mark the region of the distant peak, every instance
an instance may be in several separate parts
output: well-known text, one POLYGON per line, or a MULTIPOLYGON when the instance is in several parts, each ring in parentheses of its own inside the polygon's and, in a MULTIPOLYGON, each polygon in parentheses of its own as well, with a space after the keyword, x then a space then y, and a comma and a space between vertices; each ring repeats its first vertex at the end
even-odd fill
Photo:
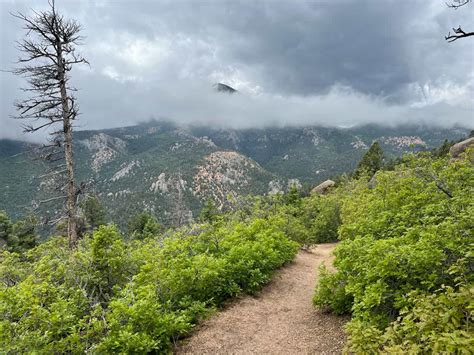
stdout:
POLYGON ((213 85, 214 89, 218 91, 219 92, 223 92, 227 93, 232 94, 236 92, 237 92, 237 90, 228 85, 221 83, 217 83, 213 85))

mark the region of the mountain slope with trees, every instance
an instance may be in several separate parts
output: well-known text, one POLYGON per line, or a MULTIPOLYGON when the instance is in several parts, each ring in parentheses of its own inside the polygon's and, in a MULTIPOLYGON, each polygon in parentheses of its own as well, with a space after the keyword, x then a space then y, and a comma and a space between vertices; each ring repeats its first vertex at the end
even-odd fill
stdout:
MULTIPOLYGON (((130 216, 146 210, 156 216, 161 224, 172 225, 186 223, 191 217, 196 219, 203 202, 211 198, 217 206, 226 209, 229 195, 265 194, 288 190, 293 184, 302 185, 306 190, 326 179, 356 168, 357 163, 375 140, 379 142, 387 161, 406 152, 430 149, 442 143, 445 138, 452 140, 464 136, 468 130, 459 128, 441 129, 406 126, 387 128, 376 126, 366 126, 347 129, 317 127, 252 129, 246 130, 226 130, 207 127, 181 127, 165 122, 151 122, 143 125, 98 131, 78 131, 74 133, 75 145, 76 176, 83 199, 89 195, 96 195, 107 210, 110 218, 118 220, 125 215, 130 216)), ((31 177, 43 175, 44 167, 38 162, 33 160, 35 145, 14 141, 2 140, 0 144, 0 207, 15 219, 32 212, 35 203, 48 197, 54 184, 31 177)), ((49 219, 55 220, 57 206, 53 205, 39 207, 42 214, 49 210, 49 219)))
MULTIPOLYGON (((54 235, 47 241, 33 248, 9 243, 0 256, 0 350, 6 352, 40 351, 111 353, 120 352, 166 352, 176 339, 188 334, 204 315, 230 298, 245 292, 254 293, 269 281, 275 270, 293 259, 299 247, 306 248, 317 243, 341 240, 335 251, 335 271, 322 268, 314 299, 318 307, 340 314, 350 314, 347 349, 355 353, 380 352, 448 352, 461 353, 472 347, 473 223, 474 163, 472 147, 454 157, 437 151, 406 155, 397 165, 383 164, 381 169, 374 172, 369 169, 381 157, 369 151, 359 165, 359 174, 340 176, 336 187, 324 193, 305 196, 295 186, 286 193, 269 196, 240 197, 234 200, 228 213, 218 215, 209 201, 197 224, 165 230, 147 213, 132 220, 126 233, 121 234, 113 224, 97 226, 84 234, 76 250, 70 250, 66 237, 54 235)), ((12 241, 16 235, 11 223, 3 215, 0 225, 0 236, 12 241)), ((89 202, 93 216, 104 217, 94 202, 89 202)), ((29 230, 18 224, 17 230, 29 230)))

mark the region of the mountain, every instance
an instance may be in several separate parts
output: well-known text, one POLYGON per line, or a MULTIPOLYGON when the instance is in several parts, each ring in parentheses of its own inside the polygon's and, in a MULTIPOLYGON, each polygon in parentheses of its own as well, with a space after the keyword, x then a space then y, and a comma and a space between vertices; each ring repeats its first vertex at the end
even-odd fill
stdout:
POLYGON ((225 93, 232 94, 237 92, 237 90, 230 86, 226 84, 221 83, 217 83, 213 85, 213 86, 216 91, 225 93))
MULTIPOLYGON (((108 210, 111 218, 122 223, 124 217, 145 210, 155 213, 164 224, 172 224, 178 210, 188 218, 195 217, 203 201, 212 198, 220 208, 227 203, 229 195, 263 194, 286 190, 291 184, 311 186, 342 172, 352 170, 373 141, 378 140, 388 156, 394 157, 408 151, 430 149, 441 144, 444 139, 458 139, 467 135, 467 130, 462 128, 445 129, 414 126, 402 126, 390 128, 372 125, 349 128, 329 128, 314 126, 296 128, 292 127, 253 129, 221 129, 203 126, 182 127, 166 122, 151 122, 134 126, 94 131, 75 131, 75 152, 77 181, 86 181, 87 191, 97 194, 108 210)), ((51 182, 37 179, 43 169, 40 162, 32 161, 29 153, 34 145, 18 141, 0 140, 0 210, 4 209, 15 218, 26 213, 34 201, 49 197, 48 186, 51 182)), ((56 207, 52 206, 42 212, 53 214, 56 207)))
POLYGON ((460 128, 444 129, 410 125, 391 127, 387 127, 375 125, 366 125, 352 128, 334 128, 311 126, 297 128, 293 127, 233 130, 225 129, 214 129, 206 127, 194 127, 192 133, 197 136, 205 136, 212 140, 216 145, 224 148, 237 151, 257 161, 262 167, 281 178, 286 179, 295 179, 313 185, 335 175, 348 171, 353 170, 364 153, 375 140, 379 141, 388 158, 397 157, 408 151, 417 151, 430 149, 439 145, 446 139, 459 139, 467 134, 469 130, 460 128))

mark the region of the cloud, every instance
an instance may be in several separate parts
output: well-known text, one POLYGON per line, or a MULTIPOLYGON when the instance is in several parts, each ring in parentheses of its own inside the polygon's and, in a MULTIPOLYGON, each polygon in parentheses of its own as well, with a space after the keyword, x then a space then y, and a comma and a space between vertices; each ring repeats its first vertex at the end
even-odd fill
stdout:
MULTIPOLYGON (((446 125, 458 123, 473 127, 473 42, 468 39, 449 44, 443 40, 448 28, 461 24, 472 25, 471 9, 451 10, 437 0, 396 1, 342 0, 314 2, 227 2, 223 3, 152 1, 61 2, 60 8, 67 16, 75 18, 84 25, 85 44, 80 50, 92 65, 74 69, 73 82, 82 90, 78 93, 81 107, 80 128, 102 128, 133 124, 151 117, 168 119, 186 123, 205 123, 238 127, 302 124, 347 125, 371 122, 390 124, 405 122, 420 122, 446 125), (238 89, 239 95, 219 95, 210 89, 215 82, 224 82, 238 89)), ((45 1, 1 2, 0 13, 2 49, 0 65, 2 69, 11 68, 18 54, 13 42, 24 35, 20 23, 9 15, 9 11, 45 8, 45 1)), ((12 101, 20 96, 21 80, 1 72, 1 136, 19 137, 20 127, 8 117, 13 113, 12 101)))

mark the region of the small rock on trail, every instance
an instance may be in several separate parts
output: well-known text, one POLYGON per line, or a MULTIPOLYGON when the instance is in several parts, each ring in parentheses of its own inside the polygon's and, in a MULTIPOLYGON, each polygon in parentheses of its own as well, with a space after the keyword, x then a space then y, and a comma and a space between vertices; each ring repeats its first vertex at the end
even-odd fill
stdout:
POLYGON ((255 296, 246 296, 232 303, 226 308, 201 324, 188 339, 183 340, 175 349, 175 354, 333 354, 341 352, 345 341, 343 326, 348 318, 327 314, 315 309, 312 302, 318 266, 323 263, 330 267, 333 260, 332 251, 336 244, 320 244, 309 252, 300 251, 293 262, 277 272, 270 283, 255 296))

